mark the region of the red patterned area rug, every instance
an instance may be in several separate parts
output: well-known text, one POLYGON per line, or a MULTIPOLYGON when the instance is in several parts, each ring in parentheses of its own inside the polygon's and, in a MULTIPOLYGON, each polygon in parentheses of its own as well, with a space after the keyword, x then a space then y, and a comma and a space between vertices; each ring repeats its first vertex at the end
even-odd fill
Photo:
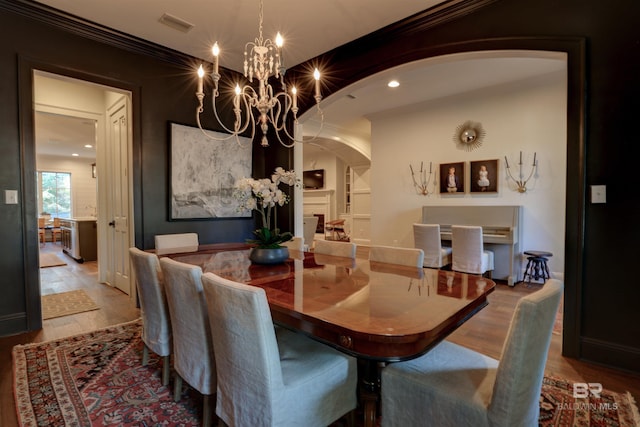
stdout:
POLYGON ((181 401, 173 402, 172 388, 161 385, 161 359, 153 356, 146 367, 141 366, 142 351, 141 330, 141 320, 131 322, 76 336, 48 342, 14 346, 13 350, 14 392, 18 421, 21 426, 105 426, 109 425, 162 426, 201 426, 202 397, 186 386, 181 401))
MULTIPOLYGON (((170 387, 161 386, 161 359, 151 356, 149 365, 142 367, 141 320, 131 322, 60 340, 15 346, 13 350, 14 390, 18 420, 21 426, 197 426, 201 424, 202 396, 186 386, 180 402, 174 403, 170 387)), ((640 416, 631 395, 603 390, 599 398, 573 399, 573 382, 553 377, 545 377, 540 400, 541 409, 539 425, 543 427, 556 426, 592 426, 623 427, 640 426, 640 416)), ((341 421, 331 427, 342 426, 341 421)))
POLYGON ((589 390, 587 386, 578 388, 577 392, 578 396, 588 395, 588 397, 574 397, 574 382, 550 376, 546 376, 543 381, 540 403, 540 409, 539 426, 544 427, 558 426, 577 427, 589 426, 602 427, 629 427, 640 426, 640 415, 631 393, 617 393, 607 390, 597 393, 597 386, 594 390, 599 397, 594 396, 589 390))

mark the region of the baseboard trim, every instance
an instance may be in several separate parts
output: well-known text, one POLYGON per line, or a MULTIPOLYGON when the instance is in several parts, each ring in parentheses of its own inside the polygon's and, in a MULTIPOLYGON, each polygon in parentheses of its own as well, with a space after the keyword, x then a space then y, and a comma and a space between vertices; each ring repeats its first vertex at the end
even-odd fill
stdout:
POLYGON ((9 315, 4 316, 0 316, 0 337, 8 336, 27 331, 27 317, 26 312, 20 312, 16 313, 12 313, 9 315))
POLYGON ((581 351, 580 350, 581 359, 593 362, 610 367, 636 373, 640 373, 640 349, 591 338, 581 337, 580 341, 581 351))

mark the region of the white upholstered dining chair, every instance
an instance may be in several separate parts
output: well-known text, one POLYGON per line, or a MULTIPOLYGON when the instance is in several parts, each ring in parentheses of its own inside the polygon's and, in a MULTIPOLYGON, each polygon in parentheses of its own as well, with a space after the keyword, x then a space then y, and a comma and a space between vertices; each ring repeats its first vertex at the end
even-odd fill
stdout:
POLYGON ((182 380, 204 395, 203 410, 203 426, 209 426, 211 422, 210 396, 216 392, 216 368, 210 326, 205 298, 203 293, 201 280, 202 272, 201 267, 180 262, 164 257, 159 259, 163 275, 172 328, 174 368, 176 372, 174 387, 174 400, 179 402, 182 391, 182 380))
POLYGON ((171 328, 169 314, 159 261, 155 254, 143 251, 132 246, 129 251, 135 278, 137 293, 139 299, 142 322, 142 340, 144 344, 142 363, 145 367, 148 363, 150 350, 159 356, 163 358, 162 384, 166 386, 169 382, 170 372, 170 357, 172 344, 171 339, 171 328))
POLYGON ((356 406, 357 368, 356 360, 330 347, 283 328, 274 328, 269 307, 264 289, 231 281, 208 272, 201 277, 208 307, 218 375, 217 416, 230 427, 290 426, 323 427, 330 425, 347 413, 352 414, 356 406))
POLYGON ((304 240, 305 250, 311 250, 314 246, 314 241, 318 223, 319 219, 317 216, 311 216, 309 217, 303 217, 303 234, 304 240))
POLYGON ((293 237, 290 241, 284 242, 280 245, 288 248, 292 250, 303 251, 304 249, 304 239, 301 237, 293 237))
POLYGON ((563 283, 554 279, 547 281, 542 289, 522 298, 515 308, 500 360, 496 360, 474 351, 447 341, 442 342, 423 356, 412 360, 390 364, 383 369, 381 374, 382 404, 382 427, 402 427, 423 426, 428 419, 430 425, 442 427, 453 426, 488 426, 497 427, 516 426, 529 427, 538 426, 540 392, 553 327, 563 290, 563 283))
POLYGON ((437 268, 441 268, 452 263, 452 247, 442 247, 440 232, 440 224, 431 224, 413 223, 414 242, 414 246, 423 250, 424 254, 424 258, 423 267, 437 268))
POLYGON ((182 253, 195 252, 198 250, 199 242, 198 233, 178 233, 174 234, 155 235, 155 247, 157 255, 161 255, 173 253, 182 253))
POLYGON ((374 245, 370 247, 369 256, 369 260, 372 261, 398 265, 417 267, 423 267, 424 253, 422 249, 414 248, 405 248, 388 246, 374 245))
POLYGON ((336 256, 345 257, 355 259, 356 255, 356 246, 353 242, 333 241, 324 240, 320 239, 315 242, 314 253, 336 256))
POLYGON ((494 252, 484 249, 483 244, 482 226, 472 226, 452 225, 452 270, 466 273, 483 275, 487 272, 491 272, 494 268, 494 252))

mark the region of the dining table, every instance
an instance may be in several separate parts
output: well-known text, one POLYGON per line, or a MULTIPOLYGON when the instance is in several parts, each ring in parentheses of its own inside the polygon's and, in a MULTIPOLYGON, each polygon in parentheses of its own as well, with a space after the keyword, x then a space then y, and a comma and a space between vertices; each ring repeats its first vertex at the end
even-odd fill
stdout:
POLYGON ((210 272, 227 279, 264 288, 274 323, 306 335, 357 358, 359 382, 358 393, 366 427, 375 426, 380 394, 380 370, 388 363, 416 358, 427 352, 488 304, 487 297, 495 288, 495 283, 487 277, 444 270, 412 267, 291 250, 289 258, 283 263, 268 265, 254 264, 248 259, 252 247, 242 244, 212 244, 200 246, 197 252, 164 255, 181 262, 200 266, 204 273, 210 272))

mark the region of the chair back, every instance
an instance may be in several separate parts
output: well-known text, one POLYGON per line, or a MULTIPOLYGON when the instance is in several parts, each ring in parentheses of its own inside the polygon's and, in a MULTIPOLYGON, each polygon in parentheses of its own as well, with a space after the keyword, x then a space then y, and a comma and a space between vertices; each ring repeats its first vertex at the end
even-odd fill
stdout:
POLYGON ((38 227, 41 229, 45 228, 46 224, 46 218, 42 217, 38 217, 38 227))
POLYGON ((319 218, 316 216, 309 217, 303 217, 303 231, 304 243, 310 248, 314 246, 314 238, 316 231, 318 223, 319 218))
POLYGON ((424 254, 423 267, 440 268, 451 263, 451 248, 443 248, 441 243, 440 228, 440 224, 431 224, 413 223, 414 243, 415 247, 423 250, 424 254))
POLYGON ((168 309, 158 257, 152 253, 142 251, 132 246, 129 250, 132 267, 134 272, 138 298, 140 302, 141 314, 143 324, 142 337, 143 342, 155 353, 160 356, 168 356, 171 352, 171 328, 168 309))
POLYGON ((422 249, 412 248, 405 248, 386 246, 375 245, 370 247, 369 256, 369 260, 372 261, 384 263, 422 268, 424 259, 424 253, 422 249))
POLYGON ((314 253, 336 256, 345 257, 355 259, 356 255, 356 245, 351 242, 331 241, 323 240, 319 240, 315 242, 314 253))
POLYGON ((171 253, 176 253, 197 252, 199 244, 198 233, 179 233, 175 234, 155 235, 155 247, 157 256, 171 253))
POLYGON ((281 243, 281 246, 284 246, 292 250, 296 250, 302 252, 304 249, 304 242, 303 238, 299 237, 293 237, 292 240, 291 240, 287 242, 281 243))
POLYGON ((279 395, 279 389, 283 387, 283 381, 279 351, 271 315, 265 292, 262 288, 247 285, 228 280, 211 273, 207 273, 202 276, 203 288, 207 303, 213 338, 218 377, 217 411, 223 419, 235 421, 236 425, 244 425, 243 420, 249 425, 270 425, 269 420, 273 419, 273 407, 279 395))
POLYGON ((216 392, 216 371, 210 327, 205 299, 202 288, 202 271, 200 267, 176 261, 169 258, 160 258, 161 269, 164 277, 164 284, 171 321, 173 341, 174 368, 183 379, 202 394, 208 395, 216 392))
POLYGON ((562 281, 551 279, 544 284, 542 289, 524 297, 517 303, 511 322, 496 375, 491 402, 488 409, 491 425, 538 425, 539 401, 545 366, 553 328, 564 287, 562 281))
POLYGON ((452 225, 452 270, 457 271, 475 274, 482 274, 489 270, 493 269, 492 257, 484 254, 482 230, 481 226, 472 226, 452 225))
POLYGON ((53 220, 53 227, 58 228, 60 227, 60 218, 58 217, 54 217, 53 220))

